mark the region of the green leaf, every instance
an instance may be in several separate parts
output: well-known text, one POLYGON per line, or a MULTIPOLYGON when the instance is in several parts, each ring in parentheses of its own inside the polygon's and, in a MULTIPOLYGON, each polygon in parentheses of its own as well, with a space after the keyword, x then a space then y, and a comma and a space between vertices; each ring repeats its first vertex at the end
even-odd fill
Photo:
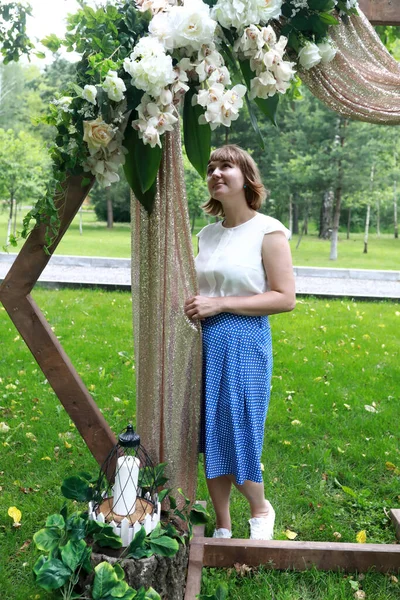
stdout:
MULTIPOLYGON (((279 95, 275 93, 275 95, 266 99, 256 98, 255 97, 254 101, 259 108, 272 122, 276 127, 276 114, 279 101, 279 95)), ((254 74, 250 67, 250 60, 244 60, 240 62, 240 67, 248 89, 250 90, 251 84, 251 80, 254 76, 254 74)))
POLYGON ((127 557, 131 556, 131 554, 136 552, 136 550, 143 547, 144 545, 144 541, 146 537, 146 532, 143 526, 142 526, 140 530, 137 532, 129 545, 127 549, 127 557))
POLYGON ((62 44, 62 41, 55 34, 51 34, 41 40, 41 43, 46 47, 53 52, 57 52, 60 48, 62 44))
POLYGON ((206 509, 200 504, 193 505, 189 516, 190 522, 194 525, 200 525, 205 524, 209 521, 210 516, 206 509))
POLYGON ((163 489, 158 495, 158 502, 162 502, 168 494, 170 490, 168 489, 163 489))
POLYGON ((78 542, 69 541, 66 545, 62 547, 61 552, 61 557, 64 564, 73 572, 77 569, 77 568, 84 560, 86 556, 87 546, 86 542, 83 540, 76 541, 78 542))
POLYGON ((93 535, 93 539, 100 547, 119 548, 122 546, 122 539, 111 530, 111 532, 104 532, 93 535))
POLYGON ((216 594, 208 595, 202 595, 202 594, 198 596, 198 600, 225 600, 228 596, 228 589, 226 585, 220 583, 217 587, 215 593, 216 594))
POLYGON ((151 587, 146 591, 146 595, 145 596, 146 600, 161 600, 161 596, 151 587))
POLYGON ((71 572, 59 559, 51 559, 44 562, 36 574, 36 583, 45 590, 49 591, 61 588, 71 577, 71 572))
POLYGON ((119 583, 119 579, 112 566, 108 563, 104 561, 104 562, 98 564, 95 568, 95 575, 94 579, 92 592, 92 596, 94 600, 103 600, 106 596, 110 594, 113 588, 119 583))
POLYGON ((206 177, 207 167, 211 151, 211 129, 208 124, 204 125, 199 125, 199 118, 203 113, 203 108, 199 105, 192 106, 192 99, 197 90, 191 87, 186 93, 184 99, 183 118, 184 140, 187 155, 189 160, 193 166, 198 172, 203 179, 206 177))
POLYGON ((114 570, 119 581, 123 581, 125 577, 125 573, 122 567, 117 563, 114 566, 114 570))
POLYGON ((38 549, 46 552, 50 552, 59 546, 63 533, 60 529, 56 528, 43 528, 34 534, 33 539, 35 544, 38 549))
POLYGON ((69 537, 72 541, 78 541, 85 538, 86 535, 87 521, 78 515, 74 513, 67 521, 67 529, 69 537))
POLYGON ((150 539, 149 542, 150 549, 156 554, 163 556, 170 557, 175 555, 179 549, 179 545, 177 541, 167 536, 162 536, 155 539, 150 539))
POLYGON ((335 25, 339 24, 339 21, 332 15, 328 13, 319 13, 319 17, 322 22, 331 25, 335 25))
POLYGON ((131 125, 132 120, 130 117, 125 133, 123 144, 129 153, 125 156, 124 171, 126 178, 138 201, 142 204, 150 215, 153 210, 156 192, 156 179, 162 156, 162 149, 157 146, 151 149, 150 145, 145 145, 139 138, 137 131, 133 129, 131 125))
POLYGON ((172 510, 175 510, 177 507, 176 499, 172 496, 170 494, 169 498, 170 506, 172 510))
POLYGON ((60 529, 64 529, 65 527, 65 521, 62 515, 60 514, 54 514, 50 516, 49 516, 46 521, 46 527, 55 527, 60 529))
POLYGON ((45 556, 41 555, 35 563, 33 567, 33 572, 35 575, 39 572, 43 565, 48 560, 45 556))
POLYGON ((88 502, 92 497, 92 488, 90 488, 86 481, 77 476, 73 476, 64 480, 61 486, 61 492, 66 498, 83 502, 88 502))
POLYGON ((255 132, 260 146, 263 150, 265 149, 265 145, 263 137, 258 125, 257 119, 252 105, 250 101, 247 92, 245 95, 245 99, 249 114, 250 120, 250 121, 255 132))

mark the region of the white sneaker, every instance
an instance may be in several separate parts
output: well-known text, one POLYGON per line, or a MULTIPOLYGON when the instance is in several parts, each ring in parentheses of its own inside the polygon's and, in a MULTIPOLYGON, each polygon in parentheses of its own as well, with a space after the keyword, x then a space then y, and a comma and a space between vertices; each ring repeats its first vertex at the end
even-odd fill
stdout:
POLYGON ((268 501, 269 507, 268 517, 254 517, 249 520, 250 528, 250 539, 261 540, 273 540, 273 534, 275 518, 275 512, 271 504, 268 501))
POLYGON ((212 537, 215 538, 226 538, 228 539, 232 537, 232 532, 229 530, 225 528, 218 528, 220 529, 215 529, 212 537))

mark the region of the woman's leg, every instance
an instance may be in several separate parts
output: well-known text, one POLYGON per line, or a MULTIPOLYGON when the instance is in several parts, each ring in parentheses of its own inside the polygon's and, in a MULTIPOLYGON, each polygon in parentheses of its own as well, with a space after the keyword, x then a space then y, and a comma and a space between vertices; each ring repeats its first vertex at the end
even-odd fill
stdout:
POLYGON ((241 485, 236 484, 235 477, 231 474, 229 477, 231 481, 235 486, 246 498, 249 501, 251 513, 251 517, 267 517, 269 512, 269 503, 265 500, 264 483, 258 483, 248 480, 247 480, 241 485))
POLYGON ((230 504, 230 495, 232 483, 230 476, 220 476, 212 479, 206 479, 208 489, 216 514, 216 529, 223 528, 231 531, 231 522, 229 506, 230 504))

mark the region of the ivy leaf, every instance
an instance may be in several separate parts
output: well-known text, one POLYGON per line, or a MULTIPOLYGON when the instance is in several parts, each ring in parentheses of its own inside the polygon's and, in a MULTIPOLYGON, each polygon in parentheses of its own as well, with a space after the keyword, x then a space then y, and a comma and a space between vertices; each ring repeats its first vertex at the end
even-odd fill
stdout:
POLYGON ((191 509, 189 518, 191 523, 194 525, 200 525, 205 524, 209 521, 210 516, 206 509, 202 505, 198 504, 194 504, 191 509))
POLYGON ((59 528, 44 528, 34 533, 33 539, 38 549, 46 552, 50 552, 59 546, 63 533, 59 528))
POLYGON ((132 128, 131 123, 133 119, 134 112, 133 110, 125 132, 123 144, 128 151, 123 168, 125 175, 130 187, 138 200, 150 215, 153 209, 156 193, 156 179, 162 156, 162 149, 157 146, 151 149, 150 145, 146 145, 139 139, 138 132, 132 128))
POLYGON ((91 500, 93 493, 87 482, 80 478, 81 477, 73 476, 64 480, 61 486, 61 491, 64 497, 73 500, 84 502, 91 500))
POLYGON ((45 561, 35 574, 36 576, 36 583, 46 591, 50 591, 61 588, 69 579, 71 576, 71 571, 58 559, 51 559, 45 561))
POLYGON ((119 581, 118 577, 113 568, 110 564, 104 561, 95 567, 95 575, 94 579, 92 592, 92 596, 94 600, 101 600, 111 593, 112 590, 119 581))
POLYGON ((53 514, 48 517, 46 521, 46 527, 55 527, 63 530, 65 527, 65 521, 62 515, 60 514, 53 514))
POLYGON ((77 542, 68 541, 66 545, 62 547, 61 552, 61 557, 64 564, 73 572, 77 569, 78 566, 82 563, 86 556, 87 549, 87 545, 84 540, 80 540, 77 542))
POLYGON ((211 151, 211 129, 208 124, 200 125, 199 118, 203 113, 203 108, 199 105, 192 106, 192 99, 196 92, 192 86, 185 94, 183 114, 184 141, 187 155, 190 162, 204 180, 206 176, 207 166, 211 151))
POLYGON ((145 596, 146 600, 161 600, 161 596, 151 587, 146 591, 146 595, 145 596))
POLYGON ((143 548, 144 546, 144 541, 146 537, 146 532, 143 526, 141 529, 137 532, 129 545, 127 549, 127 557, 135 557, 133 556, 139 548, 143 548))
POLYGON ((167 557, 171 557, 175 555, 179 549, 179 545, 176 540, 164 535, 155 539, 150 539, 149 542, 150 549, 156 554, 167 557))

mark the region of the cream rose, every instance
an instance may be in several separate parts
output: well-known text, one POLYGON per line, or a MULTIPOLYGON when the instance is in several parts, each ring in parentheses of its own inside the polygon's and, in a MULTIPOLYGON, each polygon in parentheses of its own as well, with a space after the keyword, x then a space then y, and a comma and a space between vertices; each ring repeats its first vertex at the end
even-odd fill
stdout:
POLYGON ((101 117, 100 117, 93 121, 84 121, 84 135, 83 139, 87 144, 91 155, 95 154, 100 148, 106 148, 115 135, 115 132, 112 126, 104 122, 101 117))

